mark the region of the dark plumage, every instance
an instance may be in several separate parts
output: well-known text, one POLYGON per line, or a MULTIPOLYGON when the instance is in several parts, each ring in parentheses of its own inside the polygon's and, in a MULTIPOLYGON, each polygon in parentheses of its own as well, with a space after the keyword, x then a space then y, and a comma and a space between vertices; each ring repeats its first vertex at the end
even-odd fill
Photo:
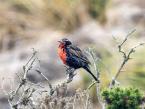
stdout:
POLYGON ((58 49, 58 53, 60 58, 63 62, 64 64, 72 68, 76 69, 83 68, 90 73, 95 80, 98 81, 98 80, 93 74, 90 70, 89 65, 90 63, 88 59, 83 53, 80 48, 77 48, 79 47, 73 45, 69 40, 65 38, 66 39, 61 39, 63 40, 59 41, 60 43, 58 49))

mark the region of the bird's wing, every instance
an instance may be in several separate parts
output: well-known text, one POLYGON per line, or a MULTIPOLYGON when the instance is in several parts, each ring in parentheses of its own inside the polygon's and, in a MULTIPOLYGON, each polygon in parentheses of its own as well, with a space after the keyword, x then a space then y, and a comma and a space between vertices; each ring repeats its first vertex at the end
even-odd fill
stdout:
POLYGON ((70 45, 68 51, 69 49, 69 54, 72 56, 76 56, 77 57, 86 63, 90 64, 90 62, 86 56, 85 56, 81 50, 81 49, 76 46, 72 45, 70 45))

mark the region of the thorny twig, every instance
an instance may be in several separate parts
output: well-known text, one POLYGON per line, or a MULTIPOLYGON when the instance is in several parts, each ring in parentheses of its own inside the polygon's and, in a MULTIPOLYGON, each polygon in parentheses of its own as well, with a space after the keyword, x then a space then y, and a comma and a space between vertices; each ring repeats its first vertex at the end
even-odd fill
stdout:
POLYGON ((29 60, 28 61, 23 67, 24 74, 23 78, 26 79, 26 76, 29 70, 31 70, 36 59, 35 56, 36 58, 37 51, 34 50, 34 47, 33 49, 33 53, 29 60), (29 66, 29 64, 30 64, 30 65, 29 66))
MULTIPOLYGON (((91 60, 92 58, 92 62, 94 70, 94 71, 96 74, 96 78, 99 80, 100 73, 98 68, 97 67, 98 59, 95 55, 94 51, 90 48, 85 52, 90 56, 91 60)), ((95 75, 94 74, 94 76, 95 76, 95 75)), ((98 83, 99 83, 99 82, 98 81, 98 83)))
MULTIPOLYGON (((33 53, 29 60, 28 61, 23 67, 23 75, 22 77, 17 74, 16 75, 18 76, 19 80, 20 83, 19 83, 17 88, 7 95, 10 97, 8 97, 8 101, 12 109, 19 109, 17 108, 21 106, 20 105, 26 106, 26 105, 30 104, 31 107, 33 107, 33 104, 29 101, 31 101, 30 98, 31 98, 33 93, 35 92, 34 88, 29 87, 28 84, 30 84, 34 86, 34 85, 37 86, 35 85, 39 86, 39 85, 36 84, 31 82, 28 80, 27 79, 27 75, 30 70, 35 70, 33 69, 34 63, 34 62, 38 61, 39 63, 38 63, 40 67, 40 62, 40 61, 37 56, 37 50, 36 52, 33 48, 33 53), (17 98, 16 96, 22 87, 25 89, 22 91, 22 95, 20 96, 18 96, 18 100, 15 101, 14 99, 17 98), (28 86, 26 90, 25 91, 26 86, 28 86)), ((53 88, 49 80, 40 70, 36 69, 35 71, 41 75, 47 82, 49 86, 50 90, 50 95, 54 95, 52 94, 56 91, 57 93, 57 87, 55 88, 53 88)), ((74 71, 73 69, 67 69, 67 73, 69 73, 69 79, 70 81, 68 82, 69 81, 62 83, 61 85, 65 84, 64 83, 68 84, 67 83, 71 82, 71 81, 73 78, 75 76, 74 71)), ((42 86, 40 86, 40 87, 42 88, 42 86)), ((46 92, 48 92, 47 90, 46 92)))
MULTIPOLYGON (((12 103, 15 97, 22 86, 25 86, 28 81, 27 80, 27 73, 31 70, 36 59, 35 57, 37 52, 33 49, 33 53, 31 57, 28 61, 23 67, 23 74, 24 72, 23 77, 21 77, 17 75, 19 78, 20 82, 17 88, 13 91, 8 94, 9 95, 8 100, 9 103, 12 108, 17 109, 18 104, 20 104, 19 101, 22 101, 22 96, 20 97, 17 103, 12 103)), ((27 99, 28 99, 32 96, 28 96, 27 99)))
POLYGON ((48 84, 50 89, 50 95, 52 95, 54 91, 51 84, 49 80, 41 71, 37 70, 34 71, 38 72, 42 77, 44 77, 48 84))
MULTIPOLYGON (((93 64, 94 71, 95 71, 97 76, 95 76, 99 79, 97 80, 100 80, 100 72, 97 64, 98 64, 99 59, 97 58, 94 52, 94 51, 89 48, 88 53, 90 56, 92 60, 93 64)), ((100 82, 98 83, 97 81, 93 81, 89 86, 87 89, 88 90, 90 90, 96 83, 96 89, 97 97, 99 102, 102 107, 102 109, 106 109, 104 107, 104 103, 102 99, 100 93, 101 95, 100 90, 100 82)))
POLYGON ((14 106, 12 107, 17 109, 18 105, 27 105, 30 101, 30 99, 29 99, 32 95, 35 90, 33 88, 32 90, 29 88, 27 88, 23 93, 21 97, 15 105, 12 105, 14 106))
POLYGON ((32 66, 34 64, 35 59, 33 59, 36 55, 37 52, 33 50, 33 53, 30 59, 28 60, 28 62, 23 66, 23 72, 24 72, 24 74, 22 78, 20 78, 20 83, 17 89, 15 91, 13 96, 15 96, 21 87, 24 85, 25 85, 26 82, 26 76, 29 70, 31 70, 32 66), (28 64, 31 64, 28 66, 28 64), (28 67, 28 68, 27 68, 28 67), (27 68, 27 69, 26 68, 27 68))
MULTIPOLYGON (((36 69, 35 71, 43 77, 47 82, 51 91, 50 92, 53 90, 52 86, 49 80, 40 70, 36 69)), ((40 60, 39 60, 37 55, 36 54, 36 58, 38 61, 39 67, 41 68, 40 60)))
POLYGON ((123 60, 117 72, 114 77, 113 76, 111 83, 110 81, 110 86, 109 87, 111 88, 115 85, 116 81, 117 78, 122 71, 123 68, 126 64, 131 58, 130 57, 132 53, 134 53, 136 48, 140 46, 144 45, 144 43, 141 43, 137 45, 130 49, 128 53, 123 50, 122 47, 127 40, 128 40, 129 36, 133 34, 136 30, 135 29, 133 30, 129 33, 127 35, 123 41, 121 41, 123 42, 119 44, 118 47, 119 52, 123 55, 123 60))
MULTIPOLYGON (((54 92, 54 90, 52 86, 52 85, 49 80, 40 70, 36 69, 35 71, 41 75, 47 82, 49 86, 50 90, 50 94, 51 96, 54 92)), ((40 61, 36 55, 36 60, 37 58, 39 66, 41 69, 40 62, 40 61)))

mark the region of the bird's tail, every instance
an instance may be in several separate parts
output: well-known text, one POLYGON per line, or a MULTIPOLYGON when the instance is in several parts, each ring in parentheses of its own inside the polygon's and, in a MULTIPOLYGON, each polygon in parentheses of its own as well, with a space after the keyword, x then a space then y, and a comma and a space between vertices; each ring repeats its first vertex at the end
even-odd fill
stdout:
POLYGON ((89 67, 85 67, 84 69, 91 74, 91 75, 95 80, 96 81, 99 83, 100 82, 96 76, 90 71, 89 67))

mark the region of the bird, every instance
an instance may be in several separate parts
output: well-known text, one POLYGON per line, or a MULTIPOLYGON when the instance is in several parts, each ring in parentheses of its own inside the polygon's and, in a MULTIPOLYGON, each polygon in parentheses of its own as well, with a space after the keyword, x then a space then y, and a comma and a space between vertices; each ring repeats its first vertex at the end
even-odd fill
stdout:
POLYGON ((59 42, 58 49, 58 55, 61 60, 62 60, 63 64, 67 65, 70 68, 72 68, 76 70, 80 68, 82 68, 86 70, 95 80, 95 81, 99 82, 99 81, 95 75, 91 72, 89 65, 91 64, 89 60, 84 54, 81 49, 73 44, 72 43, 71 41, 66 38, 64 38, 59 41, 57 42, 59 42))

